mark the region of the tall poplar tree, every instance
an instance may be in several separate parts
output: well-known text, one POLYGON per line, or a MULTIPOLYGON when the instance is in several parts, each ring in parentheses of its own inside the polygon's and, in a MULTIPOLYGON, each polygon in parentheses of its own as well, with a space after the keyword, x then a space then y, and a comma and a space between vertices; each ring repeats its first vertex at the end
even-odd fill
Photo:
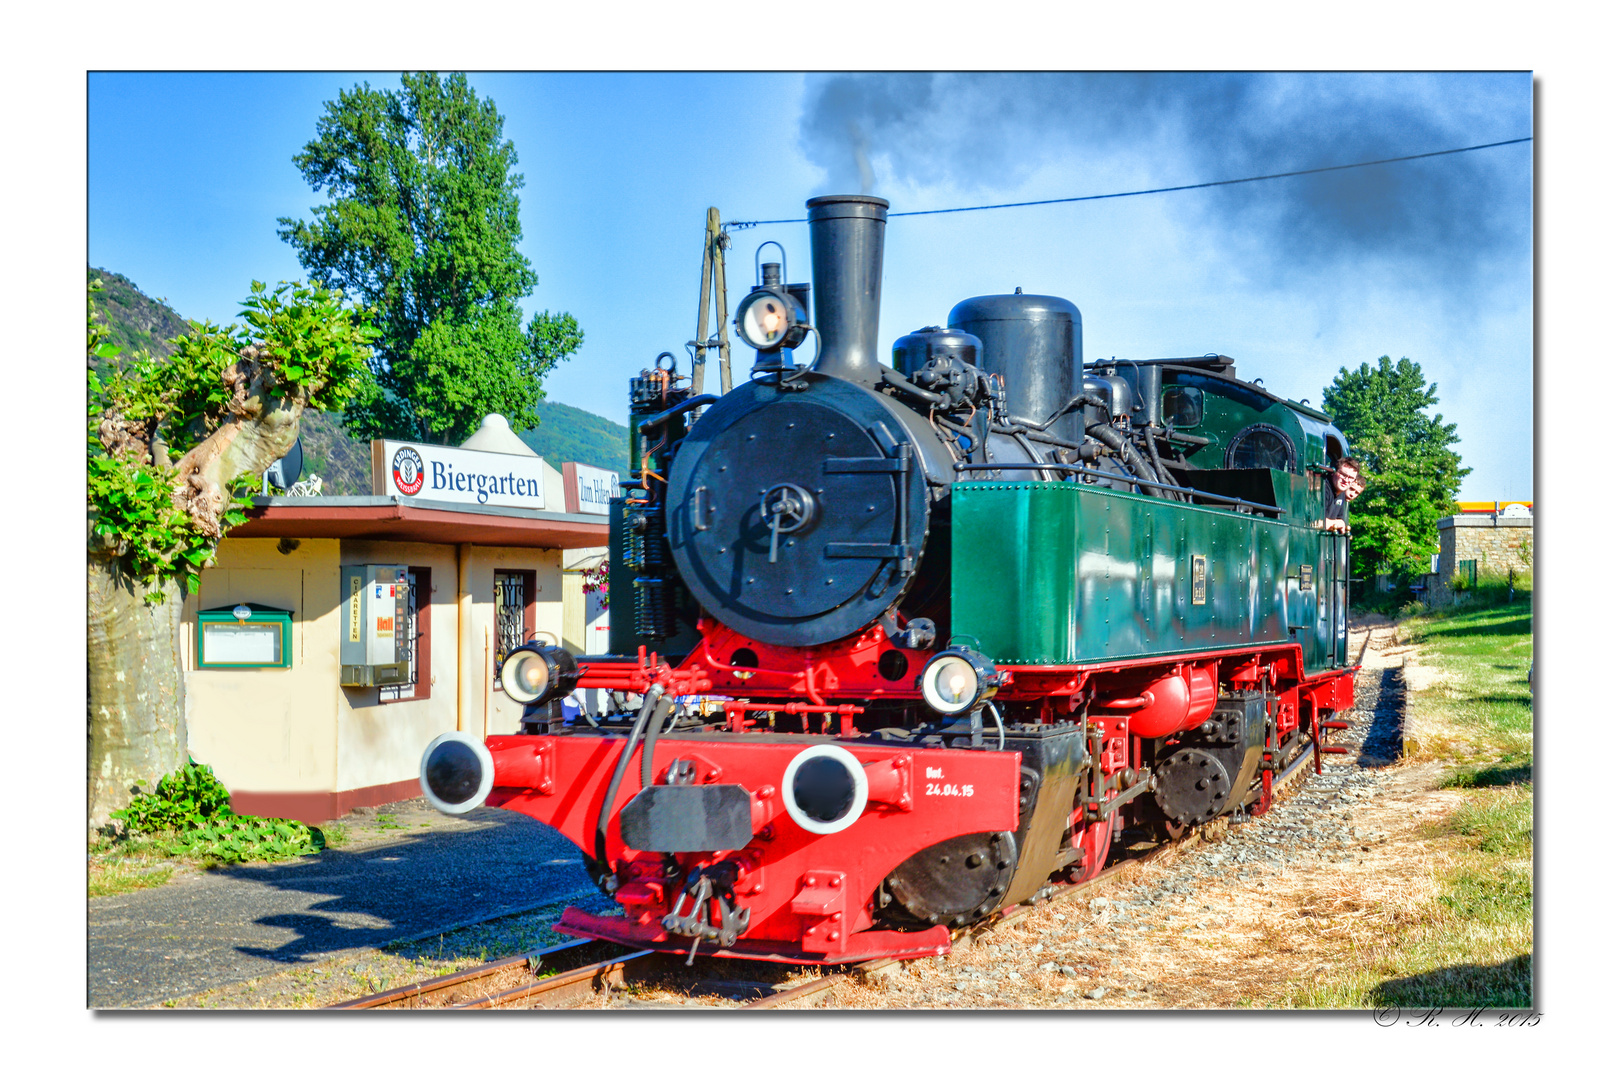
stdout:
POLYGON ((1397 363, 1383 355, 1374 367, 1364 362, 1354 372, 1343 367, 1323 395, 1323 408, 1348 437, 1366 483, 1366 491, 1350 504, 1351 576, 1369 580, 1383 568, 1412 577, 1426 572, 1437 541, 1436 521, 1454 512, 1462 478, 1472 471, 1450 447, 1458 441, 1455 424, 1444 423, 1443 416, 1426 414, 1439 402, 1437 383, 1426 383, 1420 365, 1403 356, 1397 363))
POLYGON ((579 348, 583 335, 571 314, 540 312, 524 327, 517 301, 531 294, 537 279, 529 261, 518 251, 520 174, 515 171, 517 156, 493 101, 476 97, 464 75, 404 74, 400 90, 375 90, 363 83, 327 103, 315 137, 293 160, 313 189, 328 192, 332 201, 313 210, 313 221, 280 219, 280 231, 314 279, 373 306, 382 336, 371 365, 375 382, 348 407, 344 423, 354 436, 457 443, 469 436, 487 413, 501 413, 517 432, 535 426, 543 376, 579 348))

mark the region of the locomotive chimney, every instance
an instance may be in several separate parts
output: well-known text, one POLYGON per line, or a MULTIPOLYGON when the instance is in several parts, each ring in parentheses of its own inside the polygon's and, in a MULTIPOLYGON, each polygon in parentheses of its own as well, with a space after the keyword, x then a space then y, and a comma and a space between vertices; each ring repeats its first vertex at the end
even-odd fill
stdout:
POLYGON ((811 237, 814 325, 821 339, 815 370, 873 388, 881 383, 878 332, 884 237, 888 200, 862 195, 821 196, 807 201, 811 237))

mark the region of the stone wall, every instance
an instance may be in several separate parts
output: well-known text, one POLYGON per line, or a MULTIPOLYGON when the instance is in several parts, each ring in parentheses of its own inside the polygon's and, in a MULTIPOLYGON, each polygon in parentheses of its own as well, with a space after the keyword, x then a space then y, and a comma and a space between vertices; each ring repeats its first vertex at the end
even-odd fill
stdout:
POLYGON ((1510 569, 1519 574, 1528 574, 1533 564, 1533 517, 1490 514, 1468 514, 1442 519, 1438 524, 1440 551, 1437 573, 1428 576, 1427 600, 1431 606, 1448 605, 1456 599, 1449 586, 1463 560, 1477 560, 1479 574, 1506 575, 1510 569))

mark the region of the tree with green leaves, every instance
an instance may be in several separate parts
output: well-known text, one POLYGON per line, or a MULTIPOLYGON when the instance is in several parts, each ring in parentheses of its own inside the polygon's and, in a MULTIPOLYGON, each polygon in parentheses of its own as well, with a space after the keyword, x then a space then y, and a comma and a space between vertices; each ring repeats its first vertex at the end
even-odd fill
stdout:
POLYGON ((1351 504, 1351 575, 1369 581, 1379 572, 1392 572, 1409 577, 1426 573, 1437 542, 1436 521, 1454 511, 1462 478, 1471 472, 1451 446, 1458 442, 1455 425, 1425 411, 1439 404, 1437 384, 1426 383, 1420 366, 1406 357, 1395 363, 1383 355, 1375 367, 1363 362, 1354 372, 1343 367, 1323 395, 1323 407, 1349 439, 1353 454, 1359 459, 1367 490, 1351 504))
POLYGON ((134 787, 182 769, 188 762, 179 631, 183 596, 198 587, 198 572, 212 562, 223 533, 246 518, 239 482, 257 479, 293 446, 304 410, 340 410, 371 383, 367 364, 377 331, 335 291, 284 282, 273 290, 255 281, 241 313, 246 326, 192 323, 194 333, 172 340, 173 355, 161 361, 144 352, 123 359, 97 321, 94 298, 101 282, 90 282, 88 326, 88 665, 89 825, 95 830, 132 799, 134 787))
POLYGON ((521 237, 515 148, 503 135, 503 121, 491 99, 478 100, 464 75, 404 74, 400 90, 373 90, 368 83, 341 93, 317 123, 317 136, 293 160, 315 191, 327 190, 333 201, 315 208, 313 221, 280 219, 279 235, 296 248, 300 261, 317 282, 344 290, 375 309, 382 334, 371 367, 375 380, 347 409, 344 422, 354 436, 460 443, 491 413, 502 413, 516 432, 535 426, 543 376, 579 348, 583 336, 573 316, 542 311, 524 327, 517 301, 533 292, 537 276, 517 246, 521 237))

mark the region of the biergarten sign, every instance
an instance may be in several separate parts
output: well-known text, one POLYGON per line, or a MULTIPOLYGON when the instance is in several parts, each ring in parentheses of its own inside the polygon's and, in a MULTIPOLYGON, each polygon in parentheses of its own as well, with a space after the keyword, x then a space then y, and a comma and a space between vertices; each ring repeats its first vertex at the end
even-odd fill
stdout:
POLYGON ((543 458, 389 440, 373 440, 373 494, 441 501, 535 509, 545 509, 545 487, 543 458))

